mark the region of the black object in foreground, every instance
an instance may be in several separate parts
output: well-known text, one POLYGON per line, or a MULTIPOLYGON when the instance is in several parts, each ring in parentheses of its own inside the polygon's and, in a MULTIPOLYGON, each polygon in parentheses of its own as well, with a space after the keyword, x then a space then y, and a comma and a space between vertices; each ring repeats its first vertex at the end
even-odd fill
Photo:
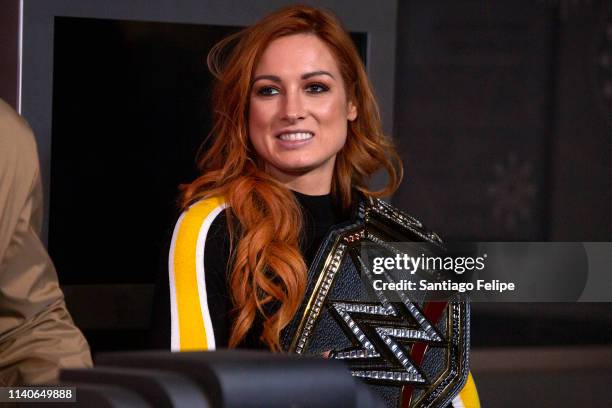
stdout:
MULTIPOLYGON (((233 350, 206 352, 188 352, 176 353, 157 351, 106 353, 98 355, 96 359, 96 368, 89 370, 64 370, 60 376, 63 381, 121 387, 137 394, 151 406, 186 407, 194 406, 219 408, 244 407, 384 407, 383 403, 361 382, 353 378, 343 363, 318 357, 305 357, 264 352, 233 350)), ((96 408, 80 397, 77 386, 77 401, 89 408, 96 408)))

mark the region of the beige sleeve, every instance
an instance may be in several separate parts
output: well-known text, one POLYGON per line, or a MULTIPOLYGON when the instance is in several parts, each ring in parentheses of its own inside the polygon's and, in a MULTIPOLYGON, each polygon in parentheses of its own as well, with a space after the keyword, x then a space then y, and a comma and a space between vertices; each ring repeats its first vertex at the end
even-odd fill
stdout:
POLYGON ((88 344, 80 331, 74 324, 67 310, 54 267, 38 235, 42 211, 42 193, 36 145, 31 131, 27 125, 7 104, 0 100, 0 386, 51 382, 56 379, 59 369, 65 367, 87 367, 92 365, 88 344))

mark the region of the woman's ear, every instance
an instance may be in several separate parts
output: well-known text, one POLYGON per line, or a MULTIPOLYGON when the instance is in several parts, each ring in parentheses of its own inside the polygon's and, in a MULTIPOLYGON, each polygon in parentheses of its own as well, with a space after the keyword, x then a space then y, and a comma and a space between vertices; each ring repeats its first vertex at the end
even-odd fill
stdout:
POLYGON ((353 121, 357 118, 357 108, 355 104, 350 100, 349 99, 347 106, 347 120, 352 122, 353 121))

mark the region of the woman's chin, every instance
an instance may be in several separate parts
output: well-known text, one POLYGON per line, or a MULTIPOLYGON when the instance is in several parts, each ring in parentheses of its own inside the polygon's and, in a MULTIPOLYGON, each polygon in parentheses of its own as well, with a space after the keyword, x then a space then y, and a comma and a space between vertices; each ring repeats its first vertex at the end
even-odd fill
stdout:
POLYGON ((286 177, 298 177, 310 174, 315 175, 319 174, 323 174, 323 167, 320 163, 298 162, 291 163, 285 163, 278 165, 271 166, 271 174, 273 175, 277 174, 279 175, 283 175, 286 177))

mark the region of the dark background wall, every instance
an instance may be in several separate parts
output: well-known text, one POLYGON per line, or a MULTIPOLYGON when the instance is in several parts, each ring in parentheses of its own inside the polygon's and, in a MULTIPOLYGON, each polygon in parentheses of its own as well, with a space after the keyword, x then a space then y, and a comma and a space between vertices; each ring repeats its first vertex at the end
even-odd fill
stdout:
POLYGON ((604 241, 612 239, 612 170, 611 105, 604 95, 609 73, 602 65, 612 41, 610 9, 606 2, 480 1, 413 0, 399 3, 396 89, 395 134, 405 160, 407 179, 395 198, 397 203, 419 215, 443 235, 452 239, 501 240, 604 241))
POLYGON ((400 144, 408 178, 396 198, 397 202, 417 213, 448 239, 498 240, 544 240, 548 238, 550 183, 548 172, 552 158, 551 148, 554 93, 554 73, 557 26, 554 11, 530 1, 485 2, 479 1, 417 1, 401 2, 399 13, 397 87, 400 96, 396 98, 396 138, 400 144))
POLYGON ((549 234, 554 240, 579 240, 608 241, 612 240, 612 146, 612 67, 610 59, 612 55, 612 2, 600 1, 587 5, 571 7, 561 19, 557 53, 556 108, 554 126, 552 181, 550 216, 551 220, 549 234))

